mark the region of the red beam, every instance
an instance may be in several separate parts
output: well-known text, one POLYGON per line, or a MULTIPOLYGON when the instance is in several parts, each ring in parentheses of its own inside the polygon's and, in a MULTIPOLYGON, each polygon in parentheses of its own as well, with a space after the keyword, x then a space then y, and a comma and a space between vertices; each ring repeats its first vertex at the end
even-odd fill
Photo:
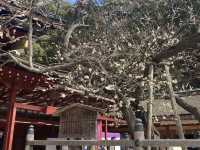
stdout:
MULTIPOLYGON (((15 122, 15 123, 19 124, 17 123, 24 124, 30 124, 37 125, 52 126, 59 126, 59 122, 55 121, 49 121, 43 120, 33 119, 21 118, 17 118, 15 122)), ((0 119, 0 128, 5 128, 7 120, 5 119, 0 119)))
POLYGON ((34 111, 39 112, 44 112, 44 107, 37 106, 24 104, 20 103, 15 103, 15 107, 18 109, 22 109, 34 111))
POLYGON ((45 122, 33 121, 29 122, 31 121, 16 121, 16 123, 23 124, 35 125, 40 126, 52 126, 59 127, 59 125, 45 122))
POLYGON ((12 150, 12 146, 14 133, 15 120, 16 116, 16 109, 15 105, 16 95, 16 91, 15 87, 11 87, 13 88, 9 91, 10 97, 10 104, 8 112, 7 126, 5 139, 4 142, 4 146, 3 150, 12 150))
POLYGON ((18 109, 22 109, 34 111, 44 113, 50 115, 55 113, 57 109, 58 108, 50 106, 44 107, 38 106, 30 105, 19 103, 15 103, 15 107, 18 109))
POLYGON ((45 113, 48 115, 54 114, 57 110, 57 107, 50 106, 46 106, 48 107, 45 107, 45 113))

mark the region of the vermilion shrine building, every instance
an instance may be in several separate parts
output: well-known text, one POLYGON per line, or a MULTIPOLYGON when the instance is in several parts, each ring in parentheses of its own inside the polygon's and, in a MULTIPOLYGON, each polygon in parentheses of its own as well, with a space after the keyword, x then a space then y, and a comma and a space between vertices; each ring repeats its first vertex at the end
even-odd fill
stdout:
MULTIPOLYGON (((83 92, 69 88, 59 88, 57 89, 53 88, 53 82, 48 80, 46 76, 27 71, 19 66, 10 63, 9 65, 3 66, 0 71, 0 84, 1 82, 0 91, 1 95, 0 120, 0 128, 4 135, 4 150, 13 150, 24 149, 25 145, 25 140, 27 129, 30 124, 35 125, 35 138, 38 139, 54 138, 58 137, 59 121, 59 117, 53 116, 53 115, 57 109, 74 103, 79 103, 107 110, 107 107, 115 104, 113 100, 93 95, 84 95, 83 92)), ((155 100, 154 107, 154 123, 160 133, 162 138, 176 138, 176 129, 171 108, 167 100, 155 100)), ((125 133, 129 132, 125 121, 117 118, 109 117, 104 114, 100 114, 98 117, 98 140, 102 139, 102 131, 106 133, 110 132, 125 133)), ((186 137, 191 138, 192 134, 200 129, 200 124, 186 111, 178 107, 178 111, 181 116, 186 137)), ((195 105, 199 105, 199 95, 195 95, 187 98, 195 105)))
MULTIPOLYGON (((2 67, 0 72, 1 94, 2 98, 1 103, 1 118, 0 127, 2 131, 4 131, 5 136, 4 139, 5 142, 4 147, 5 150, 18 149, 23 149, 25 145, 25 141, 26 133, 28 125, 33 124, 36 128, 36 139, 44 139, 58 136, 59 118, 51 115, 59 108, 73 103, 80 103, 106 109, 109 106, 114 104, 115 101, 92 95, 87 95, 89 96, 82 95, 81 91, 75 90, 69 88, 61 89, 61 88, 56 90, 50 88, 54 84, 46 79, 48 78, 40 74, 29 72, 18 66, 11 64, 2 67), (6 118, 6 114, 8 117, 6 118)), ((99 123, 98 127, 101 132, 104 125, 105 127, 105 121, 108 123, 112 122, 119 121, 115 119, 101 115, 98 116, 99 123)), ((126 122, 121 121, 124 125, 126 122)), ((104 130, 109 130, 106 128, 104 127, 104 130)))

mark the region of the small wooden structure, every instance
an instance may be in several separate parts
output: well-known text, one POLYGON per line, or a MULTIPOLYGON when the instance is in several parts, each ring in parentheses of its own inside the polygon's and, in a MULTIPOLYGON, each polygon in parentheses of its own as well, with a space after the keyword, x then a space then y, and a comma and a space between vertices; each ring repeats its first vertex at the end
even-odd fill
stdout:
POLYGON ((105 112, 101 109, 100 109, 90 106, 78 103, 74 103, 74 104, 67 106, 57 112, 60 116, 60 122, 59 137, 62 138, 84 139, 97 139, 97 120, 98 114, 101 112, 105 112))

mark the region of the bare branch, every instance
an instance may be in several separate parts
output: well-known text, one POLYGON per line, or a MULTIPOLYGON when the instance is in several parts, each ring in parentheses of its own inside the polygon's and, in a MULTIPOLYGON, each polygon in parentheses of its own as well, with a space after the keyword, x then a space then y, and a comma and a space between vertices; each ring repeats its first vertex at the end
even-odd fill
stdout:
POLYGON ((5 43, 0 43, 0 47, 8 45, 8 44, 12 44, 16 42, 21 40, 22 39, 26 38, 26 36, 21 36, 19 37, 18 37, 5 43))
POLYGON ((20 61, 13 55, 10 53, 8 53, 8 54, 16 64, 17 64, 21 67, 32 72, 39 73, 40 73, 40 70, 35 68, 31 68, 28 66, 24 64, 20 61))
MULTIPOLYGON (((33 19, 35 19, 35 18, 39 21, 47 25, 51 25, 51 27, 53 27, 57 29, 63 30, 64 28, 64 24, 51 19, 46 16, 41 15, 43 14, 33 12, 32 15, 33 19)), ((23 6, 17 6, 11 3, 4 0, 1 0, 0 3, 1 5, 5 7, 13 13, 17 13, 16 12, 20 13, 24 11, 28 11, 29 12, 28 8, 27 8, 23 6)), ((25 14, 26 16, 26 13, 25 14)))
POLYGON ((32 40, 33 33, 32 20, 32 14, 30 10, 30 12, 29 16, 30 14, 29 19, 29 32, 28 39, 29 53, 29 64, 32 69, 33 67, 33 47, 32 43, 33 45, 32 40))

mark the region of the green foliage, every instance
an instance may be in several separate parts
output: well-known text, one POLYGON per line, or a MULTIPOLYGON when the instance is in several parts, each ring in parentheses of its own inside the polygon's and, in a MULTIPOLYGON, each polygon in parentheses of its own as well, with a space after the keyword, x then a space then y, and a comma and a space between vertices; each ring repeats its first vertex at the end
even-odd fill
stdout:
POLYGON ((41 63, 46 64, 48 64, 59 63, 61 59, 60 58, 59 53, 62 45, 59 44, 63 41, 62 40, 60 37, 60 32, 58 31, 52 31, 48 32, 46 36, 44 36, 37 41, 37 45, 42 49, 39 50, 43 50, 39 53, 37 54, 42 54, 41 56, 37 55, 35 56, 39 57, 35 60, 41 60, 41 63), (40 59, 41 58, 43 59, 40 59))
POLYGON ((34 61, 38 63, 43 63, 41 64, 45 63, 46 51, 42 48, 41 47, 39 44, 35 43, 33 45, 33 57, 34 61))

